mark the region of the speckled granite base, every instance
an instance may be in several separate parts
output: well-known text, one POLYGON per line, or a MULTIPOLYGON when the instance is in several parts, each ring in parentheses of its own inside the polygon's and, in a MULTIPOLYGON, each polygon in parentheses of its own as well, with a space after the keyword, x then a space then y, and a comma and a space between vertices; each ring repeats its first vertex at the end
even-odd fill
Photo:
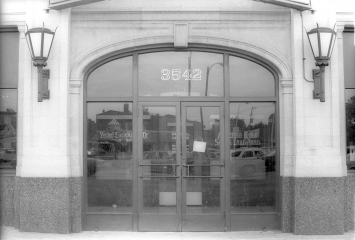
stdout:
POLYGON ((18 229, 20 228, 20 185, 21 177, 16 176, 14 179, 15 184, 14 191, 14 200, 13 198, 14 206, 14 227, 18 229))
POLYGON ((354 232, 355 228, 355 220, 354 222, 355 216, 355 175, 351 175, 346 177, 345 178, 345 209, 345 231, 348 232, 354 232))
POLYGON ((344 194, 345 196, 344 187, 344 178, 294 178, 295 183, 294 186, 294 215, 293 232, 297 235, 340 235, 344 233, 344 194))
POLYGON ((19 229, 22 231, 31 232, 54 233, 60 233, 81 232, 81 226, 81 213, 81 178, 73 179, 75 178, 20 178, 19 185, 19 207, 20 205, 19 214, 19 229))
POLYGON ((69 178, 70 187, 69 190, 70 203, 70 207, 71 215, 70 213, 71 227, 71 232, 74 233, 78 233, 82 231, 82 178, 69 178))
POLYGON ((280 211, 281 209, 281 231, 286 233, 290 233, 294 231, 292 231, 293 222, 293 218, 294 192, 294 178, 292 177, 280 177, 281 194, 280 198, 281 206, 280 211))
POLYGON ((13 203, 14 195, 14 189, 15 185, 13 176, 1 176, 0 179, 0 221, 1 225, 8 226, 13 226, 14 224, 14 201, 13 203))

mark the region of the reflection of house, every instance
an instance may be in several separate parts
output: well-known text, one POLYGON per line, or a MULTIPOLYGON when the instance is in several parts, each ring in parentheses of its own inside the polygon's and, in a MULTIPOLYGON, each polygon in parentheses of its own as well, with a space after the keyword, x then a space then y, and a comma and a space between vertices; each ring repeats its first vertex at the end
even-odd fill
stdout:
POLYGON ((11 137, 16 135, 16 129, 11 125, 1 125, 0 130, 0 138, 6 138, 11 137))
MULTIPOLYGON (((112 110, 104 111, 101 113, 96 115, 96 123, 90 119, 88 121, 88 126, 89 132, 88 136, 91 144, 87 147, 92 147, 100 145, 105 149, 114 148, 116 152, 123 147, 131 149, 131 144, 126 144, 132 141, 132 114, 129 110, 129 105, 125 103, 123 112, 119 111, 112 110)), ((129 149, 124 149, 127 151, 129 149)))
POLYGON ((0 112, 0 129, 1 131, 4 127, 5 129, 4 125, 12 125, 16 130, 16 119, 17 113, 12 109, 7 109, 5 112, 3 111, 0 112))
POLYGON ((172 151, 172 144, 176 141, 174 133, 176 133, 176 116, 168 114, 163 116, 157 115, 144 115, 143 129, 145 137, 143 135, 144 143, 144 151, 159 150, 172 151))
POLYGON ((129 108, 128 104, 124 105, 124 112, 112 110, 105 111, 102 113, 96 115, 96 123, 97 127, 96 130, 101 131, 111 131, 123 129, 124 130, 132 130, 132 114, 129 110, 129 108))
POLYGON ((7 111, 5 112, 0 112, 0 139, 1 147, 8 148, 15 148, 16 150, 16 119, 17 113, 12 109, 7 109, 7 111))

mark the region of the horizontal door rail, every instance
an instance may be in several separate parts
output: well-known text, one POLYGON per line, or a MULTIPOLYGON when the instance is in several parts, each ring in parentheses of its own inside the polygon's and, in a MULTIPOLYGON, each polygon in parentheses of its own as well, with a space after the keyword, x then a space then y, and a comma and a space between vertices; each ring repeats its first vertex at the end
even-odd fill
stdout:
POLYGON ((181 164, 140 164, 140 166, 178 166, 181 164))
POLYGON ((188 175, 190 176, 183 176, 183 178, 223 178, 223 176, 194 176, 188 175))
POLYGON ((150 161, 172 161, 175 159, 161 158, 146 158, 144 159, 142 160, 145 161, 147 160, 150 161))
POLYGON ((178 176, 168 176, 164 175, 158 176, 154 175, 156 176, 140 176, 140 178, 181 178, 178 176))
POLYGON ((205 167, 214 166, 224 166, 224 164, 187 164, 189 165, 184 164, 183 167, 199 166, 205 167))

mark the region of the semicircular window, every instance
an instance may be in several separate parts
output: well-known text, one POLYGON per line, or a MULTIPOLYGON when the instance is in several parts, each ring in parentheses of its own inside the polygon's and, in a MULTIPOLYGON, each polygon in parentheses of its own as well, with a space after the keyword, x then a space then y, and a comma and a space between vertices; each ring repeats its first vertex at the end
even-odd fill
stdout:
POLYGON ((111 61, 99 67, 92 72, 88 78, 87 89, 87 97, 98 97, 102 98, 119 97, 132 97, 132 56, 129 56, 111 61))
POLYGON ((230 96, 235 97, 271 97, 275 96, 275 79, 273 75, 269 70, 262 66, 254 62, 238 57, 230 56, 229 63, 230 61, 230 96))

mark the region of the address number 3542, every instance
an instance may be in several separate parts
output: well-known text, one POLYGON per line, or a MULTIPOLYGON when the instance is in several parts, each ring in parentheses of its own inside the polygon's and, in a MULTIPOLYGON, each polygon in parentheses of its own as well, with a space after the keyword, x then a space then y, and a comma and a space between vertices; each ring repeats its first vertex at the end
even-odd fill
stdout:
POLYGON ((201 80, 201 70, 199 69, 187 69, 182 73, 183 72, 179 69, 170 69, 172 70, 166 69, 162 69, 161 72, 162 73, 161 80, 165 81, 170 80, 178 81, 179 80, 182 78, 184 78, 184 80, 201 80))

